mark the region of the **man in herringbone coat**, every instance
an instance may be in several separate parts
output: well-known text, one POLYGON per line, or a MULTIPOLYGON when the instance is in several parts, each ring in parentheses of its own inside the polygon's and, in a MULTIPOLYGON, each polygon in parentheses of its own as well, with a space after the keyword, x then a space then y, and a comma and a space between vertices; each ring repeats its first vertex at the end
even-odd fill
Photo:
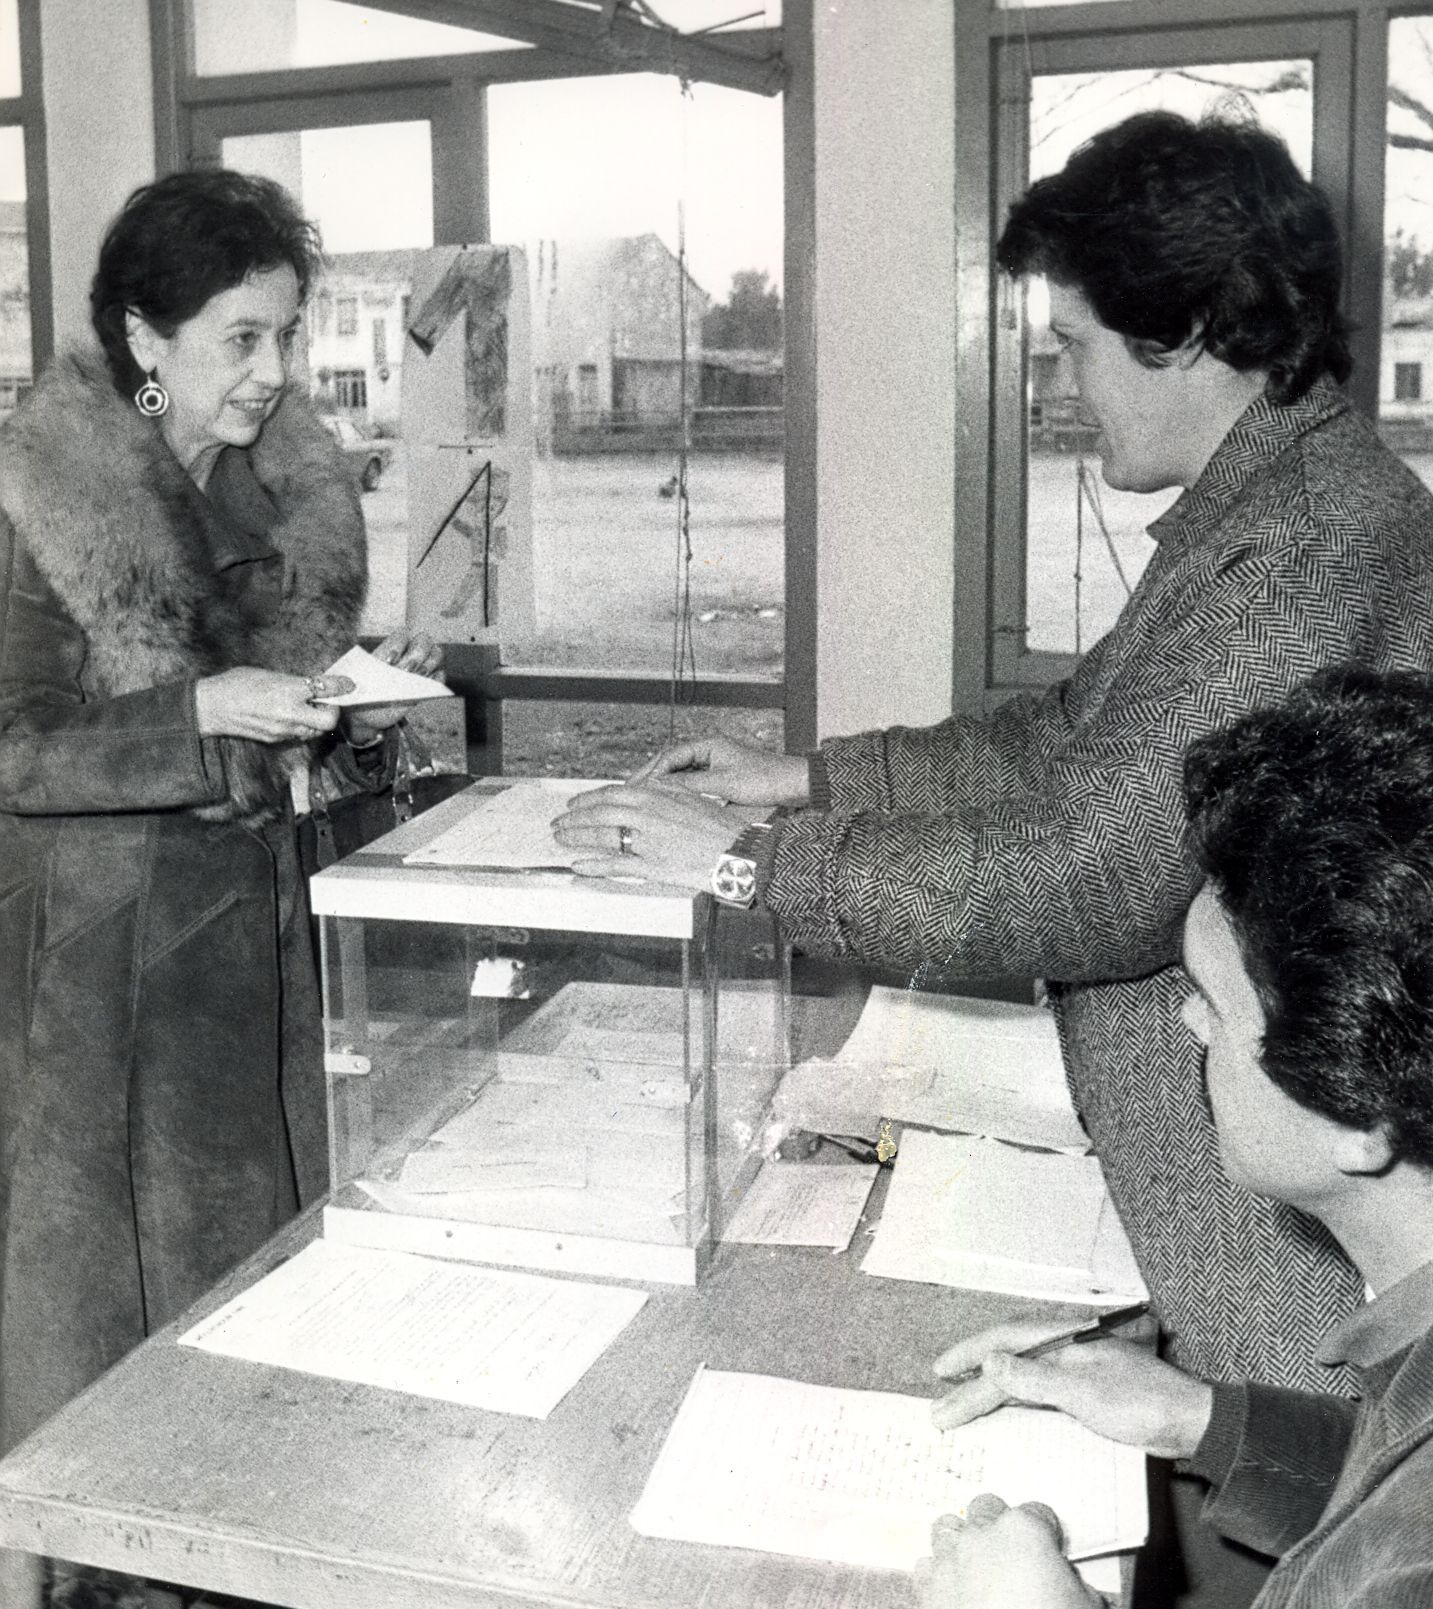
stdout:
POLYGON ((1433 668, 1433 499, 1336 389, 1350 368, 1338 307, 1341 253, 1330 208, 1276 139, 1255 128, 1145 113, 1101 133, 1015 205, 998 250, 1007 271, 1049 276, 1052 328, 1069 350, 1084 405, 1100 427, 1104 479, 1122 490, 1185 489, 1152 530, 1157 551, 1116 624, 1065 683, 1006 703, 993 715, 829 741, 811 758, 765 756, 722 737, 670 749, 623 788, 586 793, 556 825, 560 838, 593 853, 581 868, 601 875, 635 870, 701 887, 724 849, 753 862, 755 892, 802 948, 980 978, 1019 972, 1049 979, 1074 1098, 1103 1165, 1177 1361, 1204 1377, 1348 1391, 1351 1381, 1314 1361, 1319 1337, 1362 1297, 1362 1281, 1321 1227, 1226 1180, 1200 1085, 1200 1051, 1179 1018, 1189 985, 1179 965, 1179 928, 1200 880, 1180 807, 1184 748, 1329 664, 1433 668), (771 804, 789 808, 762 832, 746 824, 771 804))

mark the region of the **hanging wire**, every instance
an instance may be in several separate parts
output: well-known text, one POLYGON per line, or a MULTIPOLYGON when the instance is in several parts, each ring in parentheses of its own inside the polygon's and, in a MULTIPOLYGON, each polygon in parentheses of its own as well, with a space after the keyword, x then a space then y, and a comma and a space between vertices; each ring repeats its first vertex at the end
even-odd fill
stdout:
POLYGON ((691 412, 689 400, 688 279, 686 262, 685 197, 687 186, 687 127, 686 102, 691 99, 690 81, 681 80, 681 181, 678 201, 677 302, 679 325, 679 433, 676 502, 676 545, 674 583, 674 606, 668 744, 676 742, 676 714, 678 702, 690 703, 694 695, 697 672, 692 624, 691 578, 693 557, 690 529, 690 505, 688 475, 691 440, 691 412))

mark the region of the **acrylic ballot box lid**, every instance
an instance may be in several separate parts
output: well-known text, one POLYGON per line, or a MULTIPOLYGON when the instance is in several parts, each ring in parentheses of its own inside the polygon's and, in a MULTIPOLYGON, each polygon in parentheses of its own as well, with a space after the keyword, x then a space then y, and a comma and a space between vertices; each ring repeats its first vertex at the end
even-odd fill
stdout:
MULTIPOLYGON (((582 877, 567 871, 479 871, 461 867, 404 864, 404 857, 423 849, 517 779, 491 779, 459 793, 310 880, 310 899, 314 915, 450 924, 557 929, 572 932, 683 939, 694 937, 696 895, 656 884, 582 877)), ((562 808, 559 794, 553 813, 562 808)))

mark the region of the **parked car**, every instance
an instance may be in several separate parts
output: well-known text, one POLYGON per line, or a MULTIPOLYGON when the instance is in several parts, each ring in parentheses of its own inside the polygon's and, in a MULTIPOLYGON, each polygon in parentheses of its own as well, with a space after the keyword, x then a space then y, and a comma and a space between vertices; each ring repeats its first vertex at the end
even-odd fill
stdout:
POLYGON ((375 490, 392 458, 394 449, 391 441, 368 434, 362 426, 350 416, 322 416, 322 423, 346 455, 352 459, 362 489, 367 492, 375 490))

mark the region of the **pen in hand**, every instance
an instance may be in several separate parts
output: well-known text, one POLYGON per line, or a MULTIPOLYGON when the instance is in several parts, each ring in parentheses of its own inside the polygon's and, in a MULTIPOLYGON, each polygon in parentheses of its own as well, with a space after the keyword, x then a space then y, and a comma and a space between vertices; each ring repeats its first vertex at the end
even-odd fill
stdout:
MULTIPOLYGON (((1022 1358, 1035 1358, 1069 1345, 1086 1343, 1106 1338, 1112 1333, 1148 1313, 1149 1303, 1139 1302, 1103 1314, 1094 1319, 1081 1322, 1031 1345, 1011 1351, 1010 1355, 1022 1358)), ((983 1370, 979 1366, 947 1378, 947 1385, 956 1386, 979 1378, 983 1370)))

